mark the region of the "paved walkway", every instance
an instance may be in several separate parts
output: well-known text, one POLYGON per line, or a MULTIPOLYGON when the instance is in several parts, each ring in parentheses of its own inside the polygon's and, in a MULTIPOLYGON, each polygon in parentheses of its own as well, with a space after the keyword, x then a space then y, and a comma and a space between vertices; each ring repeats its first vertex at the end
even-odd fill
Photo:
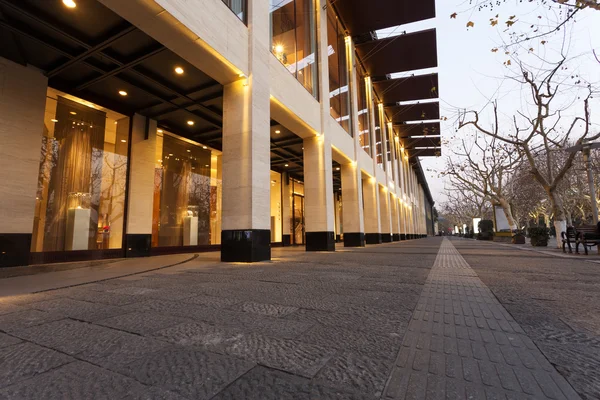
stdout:
POLYGON ((392 375, 385 392, 385 399, 525 399, 531 396, 537 399, 580 399, 572 388, 547 360, 486 286, 449 241, 445 239, 430 273, 403 341, 392 375))
MULTIPOLYGON (((139 265, 122 264, 122 269, 94 270, 95 277, 120 272, 121 277, 38 293, 8 295, 0 289, 0 399, 189 399, 300 400, 449 399, 580 399, 576 393, 554 368, 516 322, 447 239, 431 238, 355 249, 340 249, 335 253, 308 253, 298 249, 275 250, 273 261, 253 264, 228 264, 198 257, 171 267, 160 268, 166 259, 141 260, 139 265)), ((477 268, 502 270, 502 255, 512 253, 511 265, 524 269, 523 259, 539 264, 540 254, 464 240, 453 242, 482 257, 477 268)), ((18 278, 29 289, 27 278, 39 285, 41 276, 59 286, 61 275, 47 274, 18 278)), ((587 275, 595 265, 578 261, 569 261, 587 275)), ((580 393, 594 393, 598 385, 592 382, 580 393)), ((521 281, 509 284, 513 290, 523 290, 521 281)), ((561 368, 577 362, 576 356, 563 362, 561 368)), ((23 288, 12 287, 13 293, 24 293, 23 288)), ((581 342, 582 350, 596 342, 581 342)))

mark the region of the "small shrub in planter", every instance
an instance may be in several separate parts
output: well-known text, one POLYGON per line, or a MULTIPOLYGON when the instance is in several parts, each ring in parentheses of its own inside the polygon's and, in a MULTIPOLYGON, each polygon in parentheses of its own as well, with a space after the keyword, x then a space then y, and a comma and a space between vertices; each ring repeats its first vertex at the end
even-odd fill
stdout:
POLYGON ((493 230, 493 221, 491 220, 481 220, 478 225, 479 229, 479 232, 477 238, 479 240, 493 240, 494 233, 493 230))
POLYGON ((525 244, 525 233, 521 230, 516 230, 513 235, 512 238, 512 244, 525 244))
POLYGON ((544 227, 532 227, 528 229, 528 233, 530 237, 532 246, 539 247, 543 247, 548 246, 549 232, 548 228, 544 227))

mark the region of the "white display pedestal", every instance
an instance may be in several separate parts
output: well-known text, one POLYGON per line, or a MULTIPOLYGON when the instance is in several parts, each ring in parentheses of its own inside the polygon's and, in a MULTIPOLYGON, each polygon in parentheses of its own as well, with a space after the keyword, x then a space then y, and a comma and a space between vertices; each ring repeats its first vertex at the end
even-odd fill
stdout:
POLYGON ((198 246, 198 217, 188 216, 183 218, 183 246, 198 246))
POLYGON ((88 250, 89 246, 90 219, 91 213, 91 209, 73 208, 67 210, 67 215, 66 238, 65 248, 67 251, 76 250, 88 250))

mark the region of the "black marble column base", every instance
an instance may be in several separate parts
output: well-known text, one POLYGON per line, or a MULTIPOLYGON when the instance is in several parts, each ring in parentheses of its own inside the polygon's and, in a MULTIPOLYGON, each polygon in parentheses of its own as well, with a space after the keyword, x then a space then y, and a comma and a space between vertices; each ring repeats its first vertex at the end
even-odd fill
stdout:
POLYGON ((258 262, 272 259, 271 258, 270 230, 262 230, 255 229, 251 230, 223 230, 221 234, 221 262, 258 262))
POLYGON ((400 240, 403 241, 407 240, 407 235, 405 234, 400 234, 400 240))
POLYGON ((335 251, 335 232, 323 231, 325 232, 306 232, 306 251, 335 251))
POLYGON ((384 243, 388 243, 392 242, 392 236, 393 235, 385 233, 387 234, 382 234, 382 242, 384 243))
POLYGON ((287 234, 288 235, 283 234, 285 235, 282 235, 282 240, 283 246, 291 246, 291 235, 287 234))
POLYGON ((127 258, 132 257, 147 257, 151 255, 151 246, 152 234, 126 234, 125 241, 126 239, 125 248, 125 255, 127 258))
POLYGON ((26 266, 29 265, 29 260, 31 249, 32 234, 28 233, 0 233, 0 267, 26 266))
POLYGON ((381 244, 382 242, 382 237, 381 233, 367 233, 365 234, 366 244, 381 244))
POLYGON ((392 239, 392 241, 397 242, 395 241, 400 241, 400 234, 393 234, 392 239))
POLYGON ((344 233, 344 247, 364 247, 365 245, 365 235, 362 231, 358 233, 344 233))
POLYGON ((341 243, 341 235, 337 234, 339 235, 336 235, 336 243, 341 243))

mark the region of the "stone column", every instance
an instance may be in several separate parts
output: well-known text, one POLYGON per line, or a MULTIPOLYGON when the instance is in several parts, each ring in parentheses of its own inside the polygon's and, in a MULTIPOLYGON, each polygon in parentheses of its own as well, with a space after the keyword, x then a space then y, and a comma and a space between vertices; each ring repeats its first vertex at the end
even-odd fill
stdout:
POLYGON ((292 215, 291 211, 292 189, 290 183, 289 176, 287 172, 283 172, 282 175, 282 241, 284 246, 290 246, 292 241, 291 240, 291 215, 292 215))
POLYGON ((25 67, 0 57, 0 214, 0 267, 28 265, 31 248, 32 232, 34 221, 42 139, 44 128, 44 113, 46 101, 47 79, 38 70, 25 67))
POLYGON ((305 201, 306 245, 306 251, 335 251, 335 243, 333 205, 332 153, 330 140, 326 136, 321 136, 304 139, 304 179, 305 201))
POLYGON ((390 205, 392 217, 392 241, 400 241, 400 208, 399 204, 398 199, 395 193, 390 193, 390 205))
POLYGON ((134 257, 149 256, 151 250, 153 205, 156 156, 157 125, 155 120, 151 120, 136 113, 131 119, 130 149, 127 203, 127 213, 125 243, 125 253, 127 257, 134 257))
POLYGON ((386 243, 392 241, 391 222, 390 208, 389 199, 389 192, 386 186, 377 185, 379 191, 380 207, 381 223, 381 234, 382 242, 386 243))
POLYGON ((363 206, 362 189, 360 173, 356 163, 346 163, 341 165, 342 207, 343 233, 345 247, 363 247, 365 244, 365 233, 363 218, 363 206))
POLYGON ((222 221, 221 260, 228 262, 253 262, 271 259, 270 238, 270 86, 269 67, 270 47, 269 0, 252 0, 248 4, 249 54, 249 75, 224 86, 223 103, 223 202, 222 221))
POLYGON ((382 243, 380 208, 380 204, 378 185, 375 178, 366 178, 362 180, 363 185, 364 207, 365 233, 366 243, 369 244, 378 244, 382 243))

